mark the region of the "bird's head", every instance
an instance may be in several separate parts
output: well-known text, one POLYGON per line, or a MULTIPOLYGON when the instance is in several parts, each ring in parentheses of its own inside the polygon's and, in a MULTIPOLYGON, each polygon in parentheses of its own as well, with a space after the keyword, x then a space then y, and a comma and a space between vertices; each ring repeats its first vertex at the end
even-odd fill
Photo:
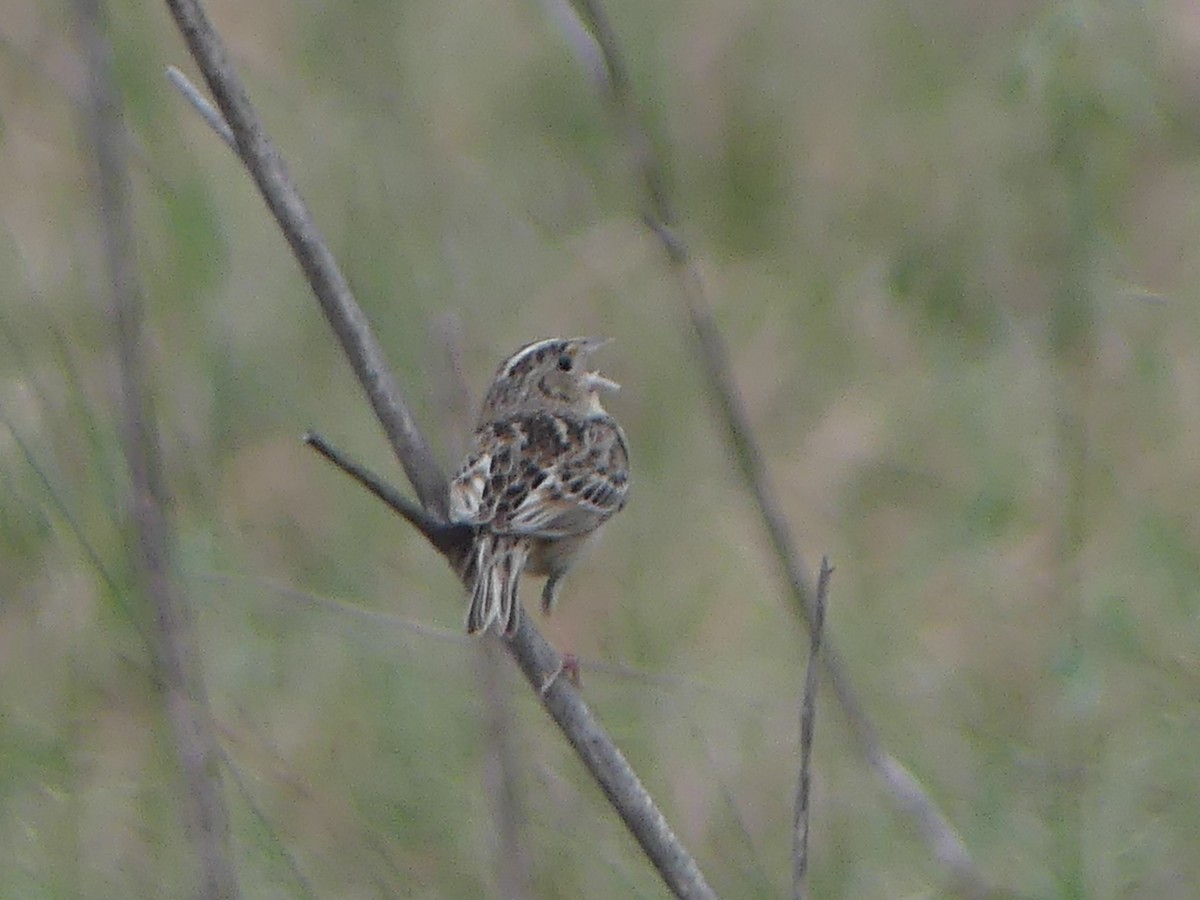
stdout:
POLYGON ((604 412, 600 402, 601 392, 619 390, 619 384, 588 368, 590 354, 610 340, 597 338, 551 338, 529 344, 517 351, 503 363, 491 385, 484 406, 484 414, 490 418, 510 412, 534 409, 572 412, 578 415, 596 415, 604 412))

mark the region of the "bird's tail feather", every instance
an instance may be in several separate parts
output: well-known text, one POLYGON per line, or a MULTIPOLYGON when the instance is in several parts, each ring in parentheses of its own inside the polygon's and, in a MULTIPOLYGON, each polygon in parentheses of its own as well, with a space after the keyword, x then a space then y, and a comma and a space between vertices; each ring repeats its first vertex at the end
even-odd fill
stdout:
POLYGON ((486 630, 493 622, 498 622, 506 636, 512 635, 518 627, 521 607, 517 595, 519 580, 529 552, 524 542, 512 536, 481 533, 477 537, 473 554, 469 564, 474 577, 471 601, 467 618, 467 631, 471 634, 486 630))

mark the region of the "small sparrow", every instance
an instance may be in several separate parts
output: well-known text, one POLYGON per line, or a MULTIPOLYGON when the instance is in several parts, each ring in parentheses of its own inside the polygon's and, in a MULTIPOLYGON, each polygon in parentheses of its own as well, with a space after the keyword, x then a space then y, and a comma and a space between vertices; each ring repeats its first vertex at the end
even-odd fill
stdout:
POLYGON ((510 356, 497 371, 483 402, 468 456, 450 485, 450 520, 472 525, 476 530, 463 579, 472 587, 466 626, 469 634, 483 631, 496 621, 507 637, 517 630, 521 608, 516 592, 522 571, 548 576, 541 598, 544 613, 552 611, 562 579, 586 542, 606 520, 625 506, 628 488, 629 466, 625 434, 600 405, 600 392, 618 390, 618 384, 587 368, 588 357, 607 340, 589 338, 553 339, 531 343, 510 356))

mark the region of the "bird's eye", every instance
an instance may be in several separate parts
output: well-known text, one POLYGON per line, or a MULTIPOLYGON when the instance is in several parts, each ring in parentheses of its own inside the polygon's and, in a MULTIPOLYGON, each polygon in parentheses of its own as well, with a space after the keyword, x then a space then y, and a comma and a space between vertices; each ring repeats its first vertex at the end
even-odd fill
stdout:
POLYGON ((573 368, 574 360, 569 354, 563 353, 558 360, 558 368, 565 372, 569 372, 573 368))

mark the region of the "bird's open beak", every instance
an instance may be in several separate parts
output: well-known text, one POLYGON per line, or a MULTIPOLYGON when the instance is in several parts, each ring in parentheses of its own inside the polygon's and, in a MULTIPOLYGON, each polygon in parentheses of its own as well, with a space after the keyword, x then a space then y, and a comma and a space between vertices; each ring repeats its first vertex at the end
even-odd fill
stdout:
POLYGON ((616 392, 620 389, 620 385, 597 372, 588 372, 584 379, 588 390, 598 393, 604 391, 616 392))
MULTIPOLYGON (((619 384, 594 371, 589 371, 585 377, 585 383, 588 390, 597 393, 605 391, 615 392, 621 388, 619 384)), ((596 350, 610 343, 613 338, 605 338, 591 337, 579 339, 583 358, 586 358, 596 350)))
POLYGON ((600 348, 612 342, 612 338, 589 337, 587 338, 580 338, 574 339, 579 343, 581 351, 585 356, 589 355, 600 348))

